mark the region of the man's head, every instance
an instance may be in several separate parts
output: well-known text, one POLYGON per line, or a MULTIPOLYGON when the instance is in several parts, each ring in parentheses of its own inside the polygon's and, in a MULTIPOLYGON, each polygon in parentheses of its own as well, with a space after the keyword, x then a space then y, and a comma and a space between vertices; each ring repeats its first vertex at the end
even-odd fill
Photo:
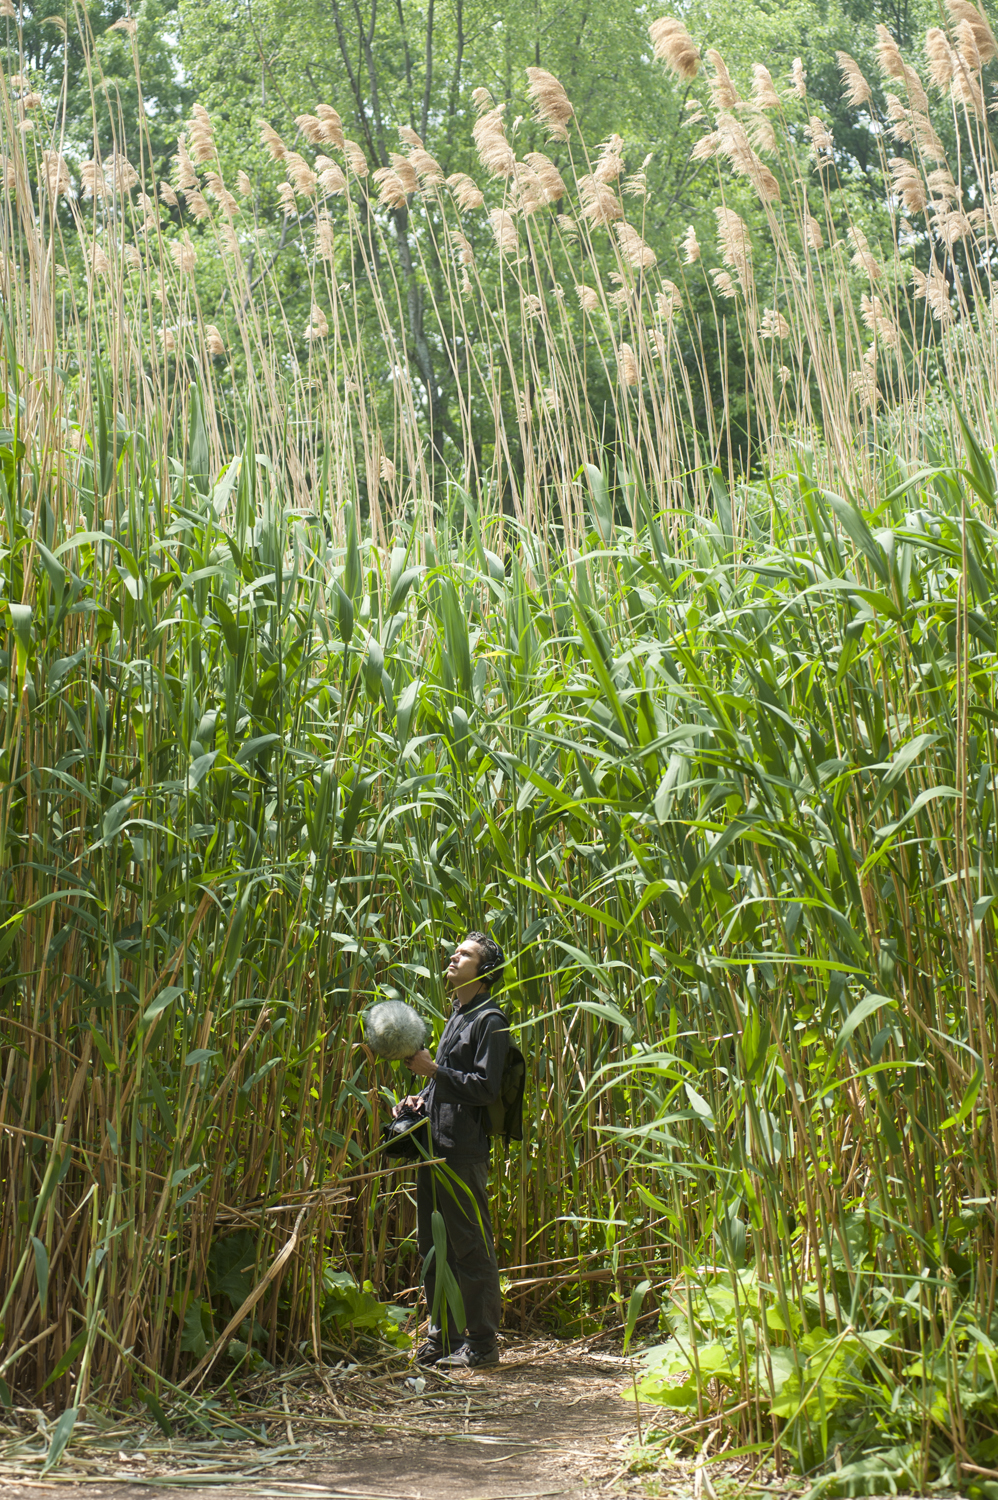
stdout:
POLYGON ((455 992, 459 1004, 473 997, 483 986, 489 988, 500 979, 505 962, 505 955, 493 938, 482 932, 475 931, 468 934, 454 951, 446 972, 447 982, 455 992))

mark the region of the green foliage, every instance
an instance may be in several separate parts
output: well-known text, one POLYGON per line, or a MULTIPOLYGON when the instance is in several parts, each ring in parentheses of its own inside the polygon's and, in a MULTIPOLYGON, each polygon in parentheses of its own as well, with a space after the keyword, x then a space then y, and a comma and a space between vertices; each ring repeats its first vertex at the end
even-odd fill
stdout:
POLYGON ((401 1350, 410 1348, 411 1340, 401 1327, 410 1314, 405 1309, 383 1304, 374 1294, 372 1283, 368 1279, 360 1287, 349 1273, 327 1268, 323 1271, 323 1293, 320 1315, 323 1331, 331 1341, 349 1349, 358 1341, 373 1339, 401 1350))

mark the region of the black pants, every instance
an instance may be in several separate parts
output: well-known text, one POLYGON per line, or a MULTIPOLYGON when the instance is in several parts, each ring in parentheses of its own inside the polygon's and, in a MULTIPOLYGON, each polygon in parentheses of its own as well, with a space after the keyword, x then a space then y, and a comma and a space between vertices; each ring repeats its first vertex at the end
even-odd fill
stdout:
MULTIPOLYGON (((489 1161, 448 1162, 446 1167, 420 1166, 417 1173, 417 1225, 419 1253, 424 1260, 433 1244, 432 1215, 435 1209, 443 1216, 447 1240, 447 1261, 455 1276, 464 1304, 467 1331, 458 1327, 451 1308, 447 1308, 446 1329, 431 1322, 428 1338, 452 1351, 466 1341, 481 1353, 493 1348, 502 1313, 500 1283, 492 1233, 488 1185, 489 1161)), ((428 1308, 432 1309, 437 1278, 436 1256, 425 1273, 425 1291, 428 1308)))

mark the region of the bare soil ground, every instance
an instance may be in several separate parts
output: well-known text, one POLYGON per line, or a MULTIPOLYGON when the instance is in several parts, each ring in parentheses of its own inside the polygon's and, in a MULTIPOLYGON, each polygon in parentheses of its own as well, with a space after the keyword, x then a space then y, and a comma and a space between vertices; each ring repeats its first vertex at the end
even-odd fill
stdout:
MULTIPOLYGON (((230 1442, 171 1444, 154 1433, 139 1433, 123 1445, 72 1446, 64 1464, 41 1482, 36 1478, 45 1446, 36 1440, 37 1459, 0 1465, 0 1492, 30 1498, 58 1488, 62 1500, 155 1500, 179 1489, 198 1500, 211 1494, 266 1496, 279 1500, 539 1500, 547 1496, 573 1500, 648 1493, 647 1485, 627 1471, 628 1452, 636 1437, 634 1404, 620 1397, 627 1384, 627 1367, 621 1359, 584 1346, 508 1339, 500 1367, 442 1377, 395 1371, 355 1386, 346 1370, 323 1382, 270 1400, 273 1419, 266 1425, 270 1448, 230 1442)), ((694 1490, 689 1475, 675 1470, 664 1486, 672 1500, 685 1500, 694 1490)), ((642 1408, 646 1423, 662 1409, 642 1408)))

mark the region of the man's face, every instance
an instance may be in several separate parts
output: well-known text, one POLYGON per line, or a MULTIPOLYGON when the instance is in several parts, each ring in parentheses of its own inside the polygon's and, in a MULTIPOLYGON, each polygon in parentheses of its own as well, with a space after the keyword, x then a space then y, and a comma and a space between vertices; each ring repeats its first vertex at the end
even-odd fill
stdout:
POLYGON ((454 951, 446 971, 446 980, 451 988, 457 988, 474 980, 478 974, 481 956, 478 945, 472 941, 464 940, 454 951))

